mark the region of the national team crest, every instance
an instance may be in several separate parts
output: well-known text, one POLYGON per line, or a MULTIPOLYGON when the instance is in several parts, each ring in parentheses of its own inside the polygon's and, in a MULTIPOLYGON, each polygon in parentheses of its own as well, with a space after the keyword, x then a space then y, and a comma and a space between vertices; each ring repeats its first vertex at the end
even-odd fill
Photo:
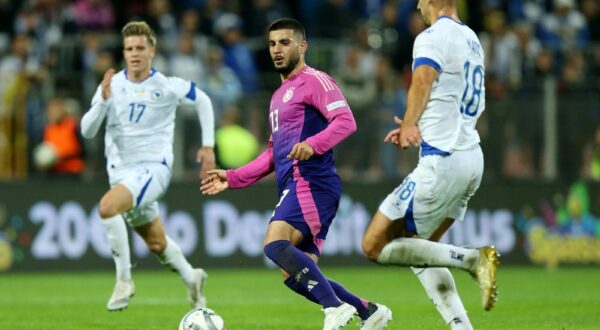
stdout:
POLYGON ((151 95, 152 99, 157 100, 161 99, 162 97, 162 92, 159 90, 153 90, 151 93, 151 95))
POLYGON ((284 103, 286 103, 293 97, 293 93, 294 87, 291 87, 287 89, 282 99, 284 103))

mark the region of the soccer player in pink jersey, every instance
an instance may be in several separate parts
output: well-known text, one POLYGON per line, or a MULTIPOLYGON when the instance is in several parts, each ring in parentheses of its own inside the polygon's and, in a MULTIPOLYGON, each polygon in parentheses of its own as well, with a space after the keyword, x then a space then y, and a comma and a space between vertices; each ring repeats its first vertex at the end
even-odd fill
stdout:
POLYGON ((357 312, 363 322, 361 329, 383 329, 391 319, 391 310, 385 306, 369 302, 350 293, 342 285, 324 277, 317 264, 328 230, 337 210, 342 190, 341 181, 335 170, 332 148, 356 130, 355 120, 345 99, 334 80, 329 75, 305 65, 305 53, 308 47, 303 25, 295 19, 284 18, 275 21, 268 27, 270 54, 276 70, 280 73, 282 84, 272 95, 268 118, 271 130, 271 135, 268 148, 253 161, 235 170, 211 170, 202 182, 202 194, 214 195, 228 188, 235 189, 248 187, 274 170, 280 199, 270 220, 264 240, 264 251, 267 257, 280 267, 285 278, 284 284, 297 293, 322 306, 325 313, 324 330, 339 329, 346 325, 357 312))

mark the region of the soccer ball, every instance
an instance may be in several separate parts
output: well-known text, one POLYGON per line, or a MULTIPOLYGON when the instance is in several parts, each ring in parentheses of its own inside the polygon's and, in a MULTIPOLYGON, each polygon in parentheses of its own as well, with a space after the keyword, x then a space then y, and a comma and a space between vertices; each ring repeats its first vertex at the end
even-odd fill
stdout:
POLYGON ((50 144, 45 142, 36 146, 33 152, 34 163, 39 170, 46 170, 54 165, 58 161, 58 157, 54 147, 50 144))
POLYGON ((204 307, 198 307, 200 308, 195 308, 185 314, 181 321, 179 326, 179 330, 226 330, 223 318, 214 311, 208 308, 204 307))

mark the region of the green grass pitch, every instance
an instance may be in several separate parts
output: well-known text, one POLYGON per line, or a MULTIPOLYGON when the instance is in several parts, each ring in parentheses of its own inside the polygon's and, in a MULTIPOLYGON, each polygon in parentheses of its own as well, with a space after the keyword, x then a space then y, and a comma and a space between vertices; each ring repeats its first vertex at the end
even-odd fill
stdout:
MULTIPOLYGON (((189 309, 185 296, 185 288, 176 276, 165 270, 148 271, 134 270, 136 293, 126 311, 109 313, 104 308, 112 288, 114 276, 111 272, 10 273, 0 275, 0 329, 176 329, 181 318, 189 309)), ((530 267, 501 267, 498 276, 500 299, 495 309, 486 313, 480 306, 479 290, 467 274, 459 271, 453 271, 464 304, 476 329, 600 329, 600 267, 563 268, 553 271, 530 267)), ((287 290, 282 284, 278 271, 271 269, 208 269, 209 275, 206 290, 209 306, 223 316, 228 330, 305 329, 321 329, 323 318, 320 308, 287 290)), ((337 280, 362 297, 386 304, 393 310, 394 319, 386 329, 447 329, 412 272, 405 268, 380 267, 375 266, 359 268, 323 268, 324 273, 329 277, 337 280)), ((344 329, 359 329, 356 322, 344 329)))

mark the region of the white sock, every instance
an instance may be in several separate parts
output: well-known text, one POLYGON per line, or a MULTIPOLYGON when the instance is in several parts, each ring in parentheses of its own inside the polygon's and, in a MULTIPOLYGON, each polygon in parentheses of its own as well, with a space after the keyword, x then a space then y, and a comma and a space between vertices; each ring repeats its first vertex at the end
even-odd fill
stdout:
POLYGON ((131 280, 131 273, 130 252, 127 227, 124 220, 120 214, 109 219, 101 220, 106 230, 107 240, 110 247, 116 268, 116 276, 117 280, 131 280))
POLYGON ((416 274, 430 299, 446 323, 454 330, 472 330, 473 328, 467 315, 466 311, 458 294, 454 280, 452 275, 447 268, 419 268, 411 267, 412 271, 416 274))
POLYGON ((194 280, 193 272, 193 268, 187 260, 183 254, 179 247, 170 237, 166 236, 167 244, 165 249, 158 257, 163 265, 178 273, 183 281, 188 285, 192 285, 194 280))
POLYGON ((389 264, 405 266, 426 267, 448 267, 464 269, 469 271, 475 268, 479 255, 479 250, 459 247, 418 238, 398 238, 387 244, 382 250, 377 260, 380 264, 389 264))

